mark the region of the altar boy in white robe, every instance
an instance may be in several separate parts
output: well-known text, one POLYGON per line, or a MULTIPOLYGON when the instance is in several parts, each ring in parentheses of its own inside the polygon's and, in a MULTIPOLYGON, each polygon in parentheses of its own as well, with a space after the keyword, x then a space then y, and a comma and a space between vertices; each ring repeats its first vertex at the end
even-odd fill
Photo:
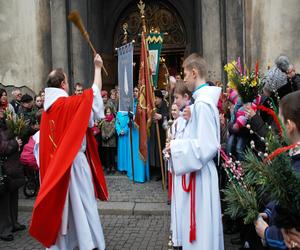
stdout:
MULTIPOLYGON (((172 175, 172 186, 171 194, 172 192, 171 198, 172 196, 171 205, 171 225, 172 239, 173 247, 178 247, 182 246, 182 207, 184 206, 182 203, 182 198, 184 194, 184 191, 182 187, 182 176, 180 175, 176 176, 173 170, 172 164, 172 160, 169 161, 171 167, 172 175)), ((174 103, 179 110, 179 115, 175 122, 172 125, 172 139, 182 139, 188 121, 184 119, 183 115, 183 111, 185 107, 191 105, 191 93, 186 86, 182 80, 178 80, 176 84, 174 91, 174 103)))
POLYGON ((219 115, 217 107, 218 100, 221 92, 221 88, 208 86, 205 80, 207 72, 207 66, 205 60, 200 56, 196 54, 191 54, 183 63, 185 77, 184 81, 188 88, 193 93, 194 103, 190 118, 185 129, 182 139, 176 139, 171 141, 167 148, 170 148, 174 171, 177 176, 182 175, 182 187, 185 192, 182 198, 182 230, 182 245, 183 249, 194 250, 223 250, 224 248, 220 201, 217 170, 213 159, 217 155, 220 145, 220 134, 219 115))

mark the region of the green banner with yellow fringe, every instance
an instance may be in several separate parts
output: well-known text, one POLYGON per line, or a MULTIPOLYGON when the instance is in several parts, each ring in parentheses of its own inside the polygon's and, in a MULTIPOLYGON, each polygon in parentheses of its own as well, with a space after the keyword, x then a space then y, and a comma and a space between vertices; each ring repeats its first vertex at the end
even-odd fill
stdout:
POLYGON ((152 77, 154 87, 156 88, 157 86, 158 77, 159 73, 159 60, 161 52, 163 40, 163 34, 161 33, 151 33, 149 34, 148 34, 146 39, 148 44, 149 52, 149 60, 152 77))

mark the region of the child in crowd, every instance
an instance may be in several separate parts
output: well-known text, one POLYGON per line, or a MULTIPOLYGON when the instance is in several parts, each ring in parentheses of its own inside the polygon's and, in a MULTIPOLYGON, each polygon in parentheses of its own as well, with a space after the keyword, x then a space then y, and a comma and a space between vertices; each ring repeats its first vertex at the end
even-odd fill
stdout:
MULTIPOLYGON (((174 247, 178 247, 182 246, 182 215, 183 209, 182 198, 184 194, 184 191, 182 187, 182 175, 175 175, 171 164, 171 168, 172 174, 171 176, 172 180, 172 185, 168 187, 171 192, 172 201, 171 204, 171 221, 172 241, 174 247)), ((178 80, 175 87, 174 94, 174 103, 172 106, 172 114, 174 121, 171 128, 172 139, 182 139, 187 122, 183 117, 182 112, 185 107, 190 105, 191 99, 192 94, 191 93, 184 84, 182 80, 178 80), (175 103, 176 107, 173 107, 175 103), (178 117, 175 119, 176 115, 178 117)))
POLYGON ((109 174, 110 172, 115 173, 115 160, 114 162, 116 151, 116 142, 115 123, 115 119, 113 114, 112 109, 110 106, 106 106, 104 111, 105 115, 105 117, 101 124, 102 142, 104 166, 105 166, 106 173, 109 174))
MULTIPOLYGON (((241 98, 236 99, 232 93, 232 97, 230 94, 229 99, 235 102, 233 110, 231 114, 231 117, 229 125, 229 136, 227 142, 227 153, 230 154, 235 155, 237 160, 241 161, 244 160, 244 151, 246 146, 247 140, 248 131, 246 128, 246 124, 248 123, 248 119, 246 115, 245 106, 249 104, 252 109, 256 110, 256 106, 260 104, 261 98, 259 95, 250 103, 244 104, 241 98)), ((235 92, 230 92, 233 93, 235 92)))
POLYGON ((113 111, 111 111, 115 114, 118 110, 119 103, 118 102, 117 95, 117 91, 116 89, 112 89, 110 92, 110 99, 108 101, 109 105, 113 108, 113 111))
MULTIPOLYGON (((175 135, 177 127, 177 120, 179 116, 179 109, 178 107, 174 102, 171 107, 172 125, 168 128, 167 133, 166 143, 175 138, 175 135)), ((171 204, 173 179, 172 175, 171 166, 171 162, 169 162, 168 167, 168 204, 171 204)), ((168 153, 167 156, 165 155, 166 159, 168 159, 168 153)), ((165 153, 165 151, 163 152, 165 153)))

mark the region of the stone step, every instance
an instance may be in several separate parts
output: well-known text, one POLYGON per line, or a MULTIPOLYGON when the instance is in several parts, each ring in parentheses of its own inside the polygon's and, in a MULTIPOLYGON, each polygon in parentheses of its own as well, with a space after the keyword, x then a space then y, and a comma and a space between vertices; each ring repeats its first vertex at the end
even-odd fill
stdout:
MULTIPOLYGON (((164 215, 170 215, 170 206, 165 203, 161 202, 126 202, 110 201, 108 202, 98 202, 98 210, 100 215, 155 215, 159 216, 164 215)), ((31 199, 19 199, 19 211, 28 212, 32 212, 33 207, 35 200, 31 199)))

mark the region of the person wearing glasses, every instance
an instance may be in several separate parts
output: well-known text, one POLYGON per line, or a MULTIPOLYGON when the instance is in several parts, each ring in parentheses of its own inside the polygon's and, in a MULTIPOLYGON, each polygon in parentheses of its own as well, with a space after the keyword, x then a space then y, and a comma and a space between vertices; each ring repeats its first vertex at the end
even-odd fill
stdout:
POLYGON ((21 90, 18 88, 14 88, 12 91, 12 95, 14 99, 13 99, 10 103, 13 107, 16 114, 17 114, 21 105, 21 101, 22 95, 21 90))

